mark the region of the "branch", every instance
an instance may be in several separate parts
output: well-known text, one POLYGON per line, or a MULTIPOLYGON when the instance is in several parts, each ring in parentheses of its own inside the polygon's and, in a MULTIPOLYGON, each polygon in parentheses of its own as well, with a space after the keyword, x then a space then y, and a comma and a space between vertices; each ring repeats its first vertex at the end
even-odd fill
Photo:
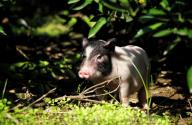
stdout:
MULTIPOLYGON (((108 84, 112 81, 118 78, 119 79, 121 78, 119 77, 115 77, 115 78, 108 80, 105 81, 94 85, 88 88, 82 92, 80 93, 85 94, 89 91, 90 94, 90 90, 91 91, 98 89, 97 87, 107 84, 106 83, 108 84), (91 90, 92 88, 94 90, 91 90)), ((105 86, 103 86, 103 87, 104 87, 105 86)))
POLYGON ((90 99, 87 98, 94 97, 95 97, 107 95, 115 92, 119 89, 120 85, 119 83, 118 85, 114 90, 101 94, 90 95, 86 95, 84 94, 89 94, 94 92, 98 89, 105 87, 106 84, 110 84, 113 80, 119 79, 120 81, 120 77, 117 77, 109 80, 107 80, 98 84, 92 86, 83 91, 84 92, 79 93, 79 95, 69 96, 65 96, 67 95, 57 98, 55 98, 61 100, 67 98, 78 100, 82 101, 86 101, 91 102, 103 104, 103 103, 102 101, 98 101, 90 99))
POLYGON ((55 99, 62 100, 66 98, 68 98, 77 100, 82 101, 91 102, 101 104, 105 103, 103 101, 99 101, 85 98, 84 96, 82 99, 81 95, 78 95, 74 96, 63 96, 55 99))
POLYGON ((43 95, 39 98, 24 108, 22 109, 24 110, 30 107, 44 98, 48 95, 52 93, 57 89, 55 88, 52 89, 45 94, 43 95))

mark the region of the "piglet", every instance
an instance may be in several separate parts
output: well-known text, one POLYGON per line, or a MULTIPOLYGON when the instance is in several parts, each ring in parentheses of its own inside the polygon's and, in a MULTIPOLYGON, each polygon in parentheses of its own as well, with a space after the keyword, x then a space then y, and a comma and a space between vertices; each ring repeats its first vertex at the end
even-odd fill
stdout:
MULTIPOLYGON (((116 87, 120 86, 119 87, 119 91, 118 92, 120 101, 121 101, 124 106, 129 106, 129 96, 134 93, 138 91, 138 97, 139 101, 143 108, 147 108, 146 93, 143 85, 148 83, 150 69, 150 65, 148 57, 145 51, 141 48, 137 46, 131 45, 129 45, 121 47, 115 46, 116 39, 111 39, 107 41, 101 40, 95 40, 89 41, 88 39, 84 38, 82 43, 83 49, 83 60, 80 66, 80 69, 78 73, 79 77, 82 78, 89 80, 96 84, 115 78, 119 77, 121 79, 108 84, 107 89, 112 90, 116 87)), ((95 92, 98 94, 100 94, 104 92, 104 91, 100 89, 95 92)))

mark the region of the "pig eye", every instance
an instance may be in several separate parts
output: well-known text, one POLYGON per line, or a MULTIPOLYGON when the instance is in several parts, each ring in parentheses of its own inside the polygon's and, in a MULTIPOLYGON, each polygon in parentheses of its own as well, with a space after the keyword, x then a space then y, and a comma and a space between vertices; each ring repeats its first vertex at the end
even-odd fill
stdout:
POLYGON ((98 55, 97 58, 98 63, 99 62, 103 62, 103 58, 104 59, 102 55, 98 55))

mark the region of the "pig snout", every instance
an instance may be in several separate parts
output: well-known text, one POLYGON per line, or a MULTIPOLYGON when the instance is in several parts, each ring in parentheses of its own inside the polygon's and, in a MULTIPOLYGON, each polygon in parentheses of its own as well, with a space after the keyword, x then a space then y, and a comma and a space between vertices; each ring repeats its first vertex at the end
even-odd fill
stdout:
POLYGON ((82 78, 89 79, 91 75, 89 71, 85 70, 80 70, 78 74, 80 78, 82 78))

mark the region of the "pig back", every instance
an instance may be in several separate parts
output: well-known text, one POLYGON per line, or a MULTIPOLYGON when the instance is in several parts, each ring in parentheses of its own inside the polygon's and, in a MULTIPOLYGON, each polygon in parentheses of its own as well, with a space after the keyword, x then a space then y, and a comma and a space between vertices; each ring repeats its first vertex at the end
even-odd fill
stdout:
POLYGON ((116 77, 121 77, 122 82, 126 82, 131 85, 130 86, 131 89, 140 89, 140 88, 143 84, 142 80, 143 79, 145 83, 148 83, 149 73, 150 67, 149 60, 145 51, 141 48, 137 46, 129 45, 128 46, 122 47, 115 47, 115 52, 112 58, 113 72, 112 70, 111 76, 116 77), (142 78, 141 77, 142 75, 142 78))

